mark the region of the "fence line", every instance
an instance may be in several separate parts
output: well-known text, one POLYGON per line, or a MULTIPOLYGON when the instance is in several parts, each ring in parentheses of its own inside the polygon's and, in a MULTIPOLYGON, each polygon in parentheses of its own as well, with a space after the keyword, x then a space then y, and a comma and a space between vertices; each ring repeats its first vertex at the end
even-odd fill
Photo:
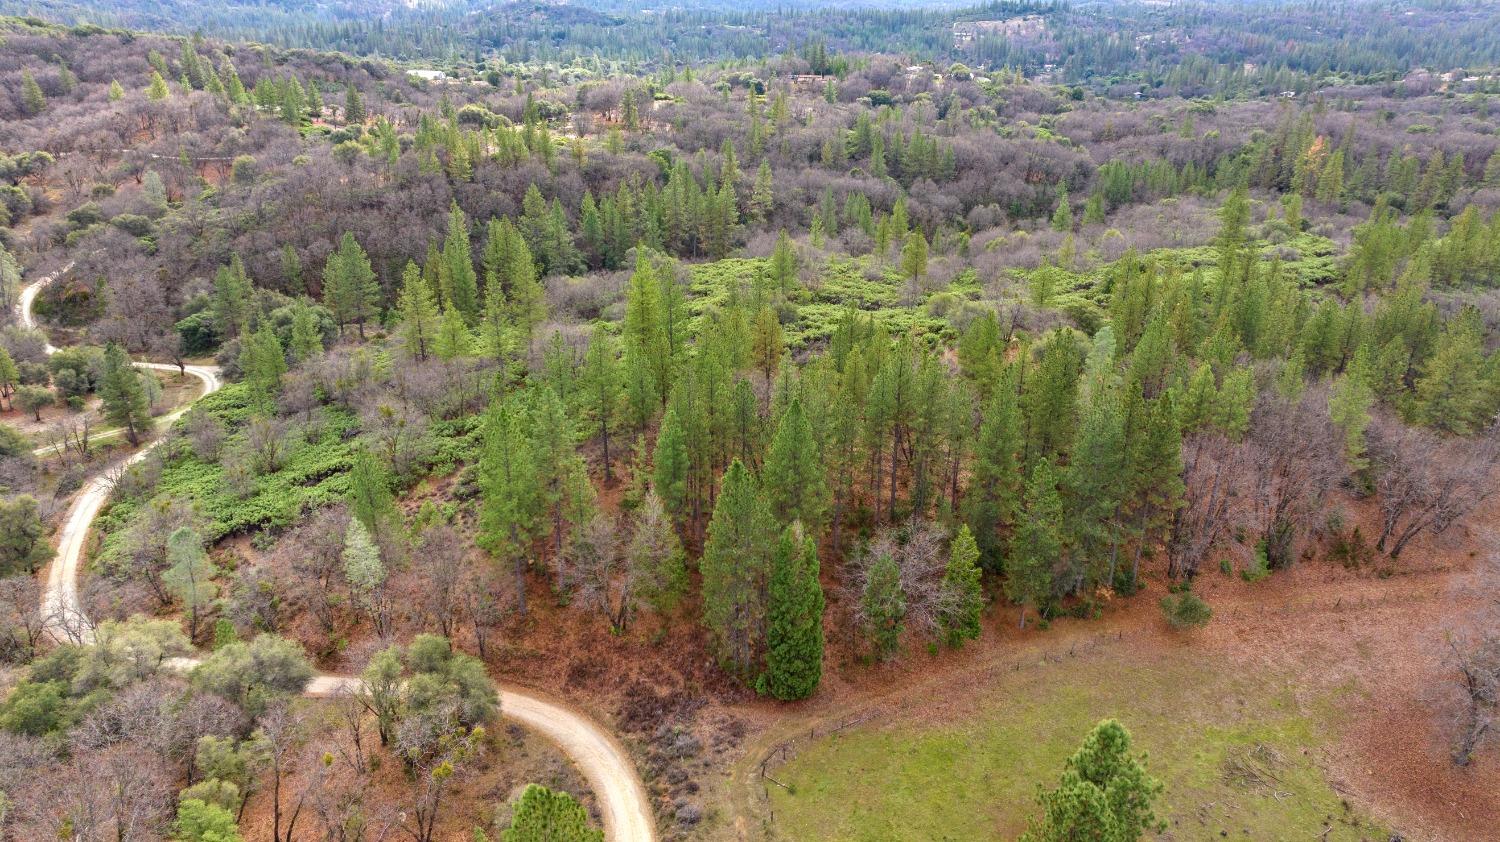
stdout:
MULTIPOLYGON (((763 757, 759 765, 759 774, 762 785, 762 804, 773 828, 775 824, 774 808, 770 800, 769 785, 773 784, 789 792, 793 791, 791 786, 775 778, 772 773, 796 757, 800 749, 820 738, 826 738, 875 719, 885 717, 896 711, 893 707, 877 706, 842 717, 831 725, 814 726, 805 733, 787 739, 772 747, 763 757)), ((1060 663, 1067 659, 1092 652, 1106 644, 1123 642, 1124 630, 1096 635, 1083 642, 1073 641, 1065 653, 1042 652, 1039 657, 998 662, 976 672, 976 678, 983 680, 993 678, 1004 672, 1013 672, 1060 663)))

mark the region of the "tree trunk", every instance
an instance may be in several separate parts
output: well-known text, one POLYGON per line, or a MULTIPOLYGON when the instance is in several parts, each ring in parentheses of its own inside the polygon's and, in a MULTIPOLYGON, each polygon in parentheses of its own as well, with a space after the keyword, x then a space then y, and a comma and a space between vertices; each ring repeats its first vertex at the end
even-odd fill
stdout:
POLYGON ((601 433, 603 457, 603 465, 604 481, 607 485, 612 479, 612 472, 609 451, 609 428, 607 422, 601 422, 601 433))
POLYGON ((901 438, 899 425, 893 425, 893 442, 890 469, 890 490, 888 510, 888 517, 895 521, 895 508, 897 496, 898 474, 898 462, 900 451, 900 444, 901 438))
POLYGON ((517 607, 521 616, 526 616, 527 610, 525 587, 525 574, 526 560, 524 554, 516 556, 514 563, 514 580, 516 591, 517 607))

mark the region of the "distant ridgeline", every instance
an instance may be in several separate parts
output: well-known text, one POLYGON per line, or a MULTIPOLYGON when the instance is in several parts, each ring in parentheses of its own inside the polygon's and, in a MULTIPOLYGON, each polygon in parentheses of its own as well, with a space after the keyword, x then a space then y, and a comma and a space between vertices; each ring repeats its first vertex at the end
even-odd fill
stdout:
POLYGON ((1075 5, 1059 0, 1009 0, 956 9, 923 0, 838 4, 813 1, 728 3, 718 0, 660 9, 641 1, 493 3, 477 0, 444 0, 415 4, 386 0, 336 0, 324 3, 164 0, 0 0, 0 13, 31 15, 54 22, 192 33, 411 61, 441 59, 457 69, 495 55, 513 62, 619 61, 636 70, 705 62, 748 61, 820 45, 842 53, 897 52, 945 65, 957 61, 983 69, 1010 67, 1066 84, 1165 86, 1182 93, 1262 93, 1330 83, 1394 80, 1419 66, 1441 72, 1491 68, 1500 62, 1500 5, 1429 0, 1400 3, 1250 0, 1236 3, 1094 3, 1075 5))

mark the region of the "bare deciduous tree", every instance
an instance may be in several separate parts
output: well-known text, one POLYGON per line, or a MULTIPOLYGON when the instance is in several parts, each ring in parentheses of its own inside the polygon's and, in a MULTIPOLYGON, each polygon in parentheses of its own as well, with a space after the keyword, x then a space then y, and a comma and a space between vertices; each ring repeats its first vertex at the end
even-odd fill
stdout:
POLYGON ((1343 471, 1339 439, 1326 411, 1326 396, 1322 390, 1310 389, 1294 402, 1286 400, 1274 392, 1263 394, 1254 411, 1243 464, 1243 499, 1248 500, 1249 527, 1262 545, 1268 565, 1278 570, 1294 562, 1297 541, 1308 529, 1323 504, 1326 493, 1333 488, 1343 471))
POLYGON ((39 582, 35 576, 20 574, 0 579, 0 661, 19 664, 28 662, 35 657, 38 644, 42 641, 48 621, 41 608, 41 590, 39 582))
MULTIPOLYGON (((305 787, 295 796, 289 810, 283 803, 285 778, 295 769, 297 751, 304 745, 306 737, 306 719, 300 709, 284 699, 272 703, 261 717, 254 738, 264 747, 270 781, 268 788, 272 802, 273 832, 272 842, 292 842, 296 826, 309 792, 305 787)), ((326 769, 326 764, 314 763, 315 768, 326 769)))
POLYGON ((1167 546, 1170 576, 1192 578, 1214 546, 1230 526, 1236 484, 1245 450, 1218 433, 1210 431, 1191 436, 1183 444, 1184 505, 1175 512, 1167 546))
POLYGON ((1442 436, 1429 429, 1409 426, 1386 415, 1376 419, 1368 431, 1369 449, 1382 516, 1381 531, 1376 547, 1396 559, 1411 540, 1423 532, 1439 535, 1495 492, 1490 480, 1500 449, 1494 428, 1471 440, 1442 436))
POLYGON ((419 576, 417 597, 427 618, 427 624, 443 636, 451 638, 464 614, 463 585, 468 569, 468 547, 462 536, 452 527, 446 524, 435 524, 424 532, 419 549, 412 555, 415 571, 419 576))
POLYGON ((870 568, 876 559, 888 555, 895 560, 900 571, 900 586, 905 597, 906 609, 904 620, 906 627, 924 636, 937 635, 940 620, 954 609, 957 597, 943 581, 948 561, 947 530, 940 524, 920 518, 913 518, 879 534, 865 552, 852 561, 845 579, 845 588, 849 596, 847 602, 855 608, 855 627, 864 627, 868 619, 860 614, 863 606, 860 596, 864 591, 870 568))
POLYGON ((330 633, 335 629, 338 601, 337 587, 342 575, 342 554, 348 515, 342 505, 320 509, 306 525, 292 531, 277 544, 275 554, 286 561, 295 574, 300 585, 297 595, 306 600, 324 633, 330 633))
POLYGON ((565 552, 556 557, 555 563, 561 567, 558 578, 563 586, 574 591, 581 605, 599 611, 617 631, 624 628, 632 601, 632 572, 623 559, 618 531, 613 520, 603 513, 597 513, 570 534, 565 552))

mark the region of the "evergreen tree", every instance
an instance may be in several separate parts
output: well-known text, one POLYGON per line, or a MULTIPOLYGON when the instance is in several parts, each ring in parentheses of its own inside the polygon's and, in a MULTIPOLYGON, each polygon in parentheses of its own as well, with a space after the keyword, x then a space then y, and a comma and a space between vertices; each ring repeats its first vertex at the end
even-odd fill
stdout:
POLYGON ((1219 266, 1222 277, 1226 280, 1231 277, 1235 269, 1236 256, 1245 243, 1250 211, 1247 187, 1242 183, 1230 192, 1219 212, 1220 228, 1216 239, 1220 251, 1219 266))
POLYGON ((1070 232, 1073 227, 1073 218, 1069 195, 1065 185, 1060 184, 1058 190, 1057 201, 1054 212, 1051 218, 1051 227, 1057 232, 1070 232))
POLYGON ((124 90, 117 80, 112 79, 108 91, 108 100, 111 102, 117 102, 123 99, 124 95, 124 90))
POLYGON ((567 792, 555 791, 534 783, 527 786, 515 805, 510 826, 501 832, 501 842, 603 842, 604 832, 589 827, 588 811, 567 792))
POLYGON ((1072 444, 1076 434, 1078 381, 1084 359, 1076 333, 1068 328, 1051 333, 1043 344, 1040 359, 1034 369, 1026 372, 1026 388, 1022 396, 1028 433, 1027 438, 1026 465, 1034 465, 1038 459, 1059 459, 1072 444))
POLYGON ((187 613, 190 639, 197 639, 203 613, 216 599, 219 589, 213 580, 217 572, 205 553, 201 537, 188 526, 177 528, 169 537, 166 546, 168 567, 162 574, 162 583, 173 597, 179 601, 187 613))
POLYGON ((522 396, 516 395, 492 402, 485 416, 482 448, 479 463, 479 479, 481 503, 476 543, 503 564, 508 562, 512 565, 518 610, 524 615, 526 611, 525 576, 528 549, 536 532, 542 505, 528 418, 521 403, 522 396))
POLYGON ((754 679, 762 667, 767 581, 776 540, 776 525, 754 476, 736 458, 724 475, 721 492, 714 509, 700 564, 705 623, 711 635, 715 653, 726 668, 747 679, 754 679))
POLYGON ((401 320, 401 337, 407 348, 407 353, 419 360, 427 360, 438 328, 438 306, 428 285, 422 278, 422 272, 413 261, 407 260, 407 268, 401 272, 401 293, 396 299, 396 312, 401 320))
POLYGON ((1163 832, 1167 824, 1156 819, 1152 806, 1162 791, 1162 784, 1146 773, 1143 756, 1138 758, 1131 754, 1131 740, 1128 731, 1115 720, 1109 719, 1100 722, 1090 733, 1079 750, 1067 760, 1059 785, 1039 797, 1043 812, 1022 837, 1022 842, 1075 842, 1079 840, 1099 840, 1103 842, 1135 842, 1149 832, 1163 832))
POLYGON ((169 89, 162 75, 157 71, 153 71, 146 92, 147 98, 152 101, 161 101, 166 99, 169 95, 169 89))
POLYGON ((1014 526, 1022 494, 1023 477, 1019 460, 1023 445, 1021 416, 1016 396, 1014 366, 1008 367, 983 414, 969 483, 962 501, 963 517, 974 536, 987 566, 994 571, 999 569, 1002 536, 1014 526))
POLYGON ((903 274, 913 282, 919 282, 927 272, 929 247, 925 236, 918 230, 914 230, 906 234, 901 256, 901 266, 903 274))
POLYGON ((602 460, 605 483, 612 479, 612 463, 610 447, 610 436, 621 407, 622 391, 621 378, 613 336, 600 324, 594 330, 585 356, 582 377, 589 414, 593 420, 602 444, 602 460))
POLYGON ((362 125, 367 117, 361 94, 351 81, 346 87, 345 93, 344 116, 344 123, 352 125, 362 125))
POLYGON ((545 512, 550 515, 554 558, 561 557, 566 523, 583 523, 593 514, 594 488, 587 480, 585 465, 577 452, 574 437, 575 425, 555 390, 547 385, 531 391, 530 424, 533 456, 540 500, 545 512))
POLYGON ((1422 367, 1422 374, 1415 384, 1414 396, 1417 415, 1424 423, 1458 435, 1466 435, 1480 428, 1493 413, 1494 386, 1485 376, 1486 360, 1483 347, 1483 330, 1478 309, 1467 307, 1445 327, 1431 356, 1422 367))
POLYGON ((1124 509, 1134 522, 1136 553, 1130 576, 1131 583, 1138 582, 1138 566, 1142 547, 1153 540, 1169 524, 1182 504, 1183 488, 1181 453, 1182 439, 1172 396, 1169 392, 1147 406, 1136 391, 1127 395, 1126 430, 1129 487, 1126 494, 1124 509))
POLYGON ((314 309, 304 301, 300 300, 294 305, 290 330, 288 351, 295 362, 302 363, 323 353, 322 336, 318 321, 318 316, 314 309))
POLYGON ((283 83, 279 105, 279 113, 282 120, 289 125, 295 127, 301 127, 304 121, 306 106, 306 96, 300 81, 294 76, 283 83))
POLYGON ((794 524, 783 531, 772 564, 769 583, 766 670, 763 677, 763 691, 781 700, 794 700, 808 697, 815 691, 820 679, 824 644, 822 620, 824 596, 819 580, 819 564, 816 541, 794 524))
POLYGON ((1102 224, 1105 220, 1105 204, 1103 194, 1096 192, 1089 197, 1085 204, 1082 222, 1085 226, 1102 224))
POLYGON ((220 268, 215 275, 212 305, 215 319, 223 339, 237 338, 247 327, 251 316, 253 288, 239 254, 233 254, 228 265, 220 268))
POLYGON ((865 632, 871 644, 874 656, 882 660, 890 659, 898 650, 907 610, 906 596, 900 581, 900 569, 894 557, 888 553, 879 553, 868 569, 861 597, 861 610, 864 618, 865 632))
POLYGON ((249 96, 232 62, 225 58, 223 64, 223 69, 221 74, 224 78, 225 92, 226 99, 233 105, 243 105, 249 103, 249 96))
MULTIPOLYGON (((502 367, 497 376, 503 378, 510 376, 506 366, 512 363, 518 349, 519 338, 508 309, 500 283, 487 284, 485 292, 485 305, 479 330, 479 352, 502 367)), ((528 332, 526 350, 530 348, 528 332)))
POLYGON ((274 408, 275 397, 279 394, 282 376, 286 373, 287 367, 283 349, 269 321, 263 320, 260 327, 243 340, 239 362, 254 411, 262 415, 269 415, 274 408))
POLYGON ((1042 459, 1033 470, 1027 485, 1025 497, 1025 517, 1020 524, 1007 565, 1005 589, 1008 598, 1022 606, 1020 625, 1024 628, 1027 605, 1042 615, 1052 602, 1053 570, 1062 557, 1063 506, 1057 487, 1056 474, 1049 460, 1042 459))
POLYGON ((441 287, 445 303, 454 308, 462 315, 466 323, 472 325, 477 321, 480 310, 477 280, 473 264, 467 217, 454 201, 451 206, 446 237, 442 251, 441 287))
POLYGON ((319 86, 314 80, 306 86, 306 113, 309 120, 315 121, 321 119, 324 108, 324 104, 319 86))
POLYGON ((22 70, 21 86, 22 104, 23 112, 28 116, 34 116, 40 114, 46 107, 47 103, 46 98, 39 85, 28 68, 22 70))
POLYGON ((506 240, 505 257, 498 267, 505 313, 528 347, 534 327, 546 318, 545 291, 539 279, 535 259, 525 240, 506 220, 501 228, 501 234, 506 240))
POLYGON ((380 288, 367 254, 355 239, 352 233, 346 232, 341 239, 339 249, 329 256, 324 271, 324 292, 325 304, 333 314, 340 327, 350 323, 358 324, 360 338, 364 339, 364 323, 378 314, 380 288))
POLYGON ((446 363, 468 355, 472 350, 472 336, 462 315, 456 307, 444 305, 433 340, 433 354, 446 363))
POLYGON ((14 401, 13 397, 16 389, 20 384, 19 375, 19 369, 8 351, 0 346, 0 397, 3 397, 13 409, 14 401))
POLYGON ((778 236, 775 248, 770 258, 769 269, 771 277, 782 297, 790 296, 797 283, 798 257, 791 241, 783 230, 778 236))
POLYGON ((1361 344, 1345 371, 1335 382, 1330 392, 1328 406, 1331 420, 1344 433, 1344 455, 1354 474, 1361 474, 1370 466, 1366 454, 1365 433, 1371 421, 1370 410, 1376 400, 1372 382, 1374 374, 1371 345, 1361 344))
POLYGON ((686 509, 688 494, 689 457, 684 429, 674 407, 670 405, 664 414, 658 430, 653 460, 652 486, 669 512, 675 516, 686 509))
POLYGON ((763 159, 758 167, 750 199, 749 214, 752 220, 758 223, 764 223, 774 208, 774 184, 772 172, 768 162, 763 159))
POLYGON ((360 521, 372 534, 378 534, 387 526, 397 521, 399 515, 396 509, 389 473, 380 459, 369 451, 362 448, 355 453, 349 473, 348 496, 351 517, 360 521))
POLYGON ((983 598, 978 546, 968 526, 963 524, 951 542, 949 559, 943 577, 944 598, 938 623, 949 646, 958 647, 966 640, 979 638, 980 631, 980 617, 983 607, 983 598))
POLYGON ((108 343, 104 353, 104 368, 99 389, 106 421, 124 429, 126 437, 132 446, 139 445, 143 436, 151 431, 152 425, 149 402, 139 376, 131 364, 128 356, 122 347, 115 343, 108 343))
POLYGON ((762 372, 768 388, 775 371, 779 368, 784 351, 784 339, 780 321, 775 310, 768 306, 764 306, 757 313, 753 324, 751 338, 751 356, 755 368, 762 372))
POLYGON ((625 315, 621 333, 626 343, 628 365, 645 365, 649 373, 650 382, 655 385, 657 403, 665 403, 671 387, 674 361, 667 331, 666 308, 662 299, 662 286, 644 249, 639 249, 635 271, 628 282, 625 315))
POLYGON ((1106 326, 1095 338, 1105 337, 1107 342, 1096 346, 1097 359, 1091 354, 1090 365, 1097 364, 1100 371, 1090 374, 1075 440, 1071 448, 1071 461, 1063 476, 1067 497, 1067 537, 1075 551, 1072 558, 1075 564, 1068 587, 1074 592, 1083 591, 1101 582, 1110 586, 1118 541, 1118 525, 1115 518, 1128 487, 1125 421, 1122 404, 1113 373, 1113 341, 1106 326), (1110 573, 1100 575, 1108 558, 1110 573))
POLYGON ((812 537, 820 533, 830 502, 824 467, 812 430, 806 419, 800 399, 794 397, 783 415, 766 460, 763 472, 763 485, 773 515, 783 523, 800 522, 812 537))

